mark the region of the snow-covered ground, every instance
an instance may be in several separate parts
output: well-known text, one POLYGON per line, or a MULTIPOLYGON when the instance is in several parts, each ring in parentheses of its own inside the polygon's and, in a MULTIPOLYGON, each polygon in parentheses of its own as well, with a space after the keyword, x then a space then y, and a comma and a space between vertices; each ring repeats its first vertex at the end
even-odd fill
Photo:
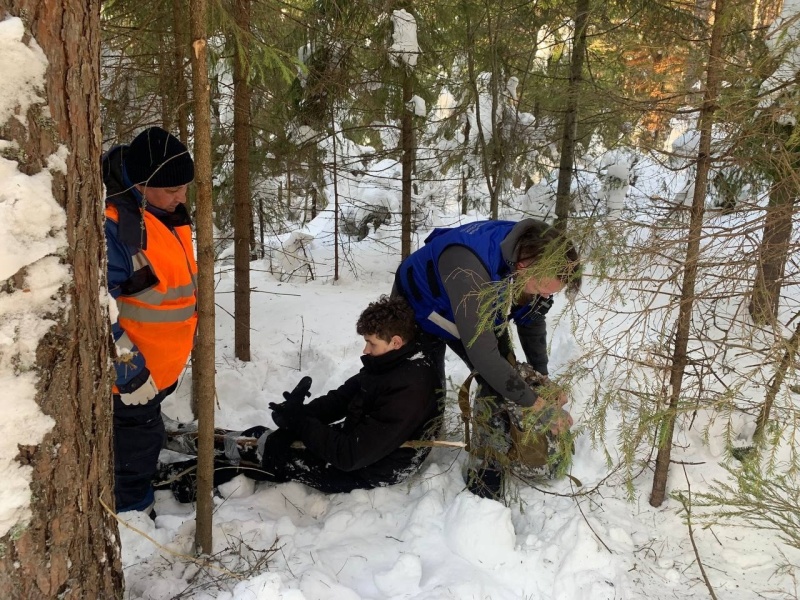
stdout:
MULTIPOLYGON (((633 501, 618 474, 610 474, 601 452, 593 448, 588 434, 578 437, 572 474, 583 486, 566 479, 538 487, 517 486, 509 496, 509 507, 465 492, 461 471, 466 457, 462 450, 434 449, 418 475, 402 486, 327 496, 299 484, 256 484, 241 476, 223 487, 214 512, 214 557, 202 566, 183 557, 193 553, 194 506, 177 504, 168 492, 158 492, 156 523, 140 513, 124 515, 125 521, 140 531, 121 527, 127 598, 338 600, 443 599, 469 600, 675 598, 708 598, 679 502, 669 499, 658 510, 647 504, 653 473, 646 468, 635 481, 633 501)), ((286 283, 260 271, 253 272, 252 363, 241 363, 233 357, 233 273, 221 271, 217 297, 217 360, 218 426, 237 429, 256 424, 272 425, 267 405, 305 374, 314 378, 312 392, 323 393, 358 368, 362 342, 355 332, 355 319, 367 303, 390 290, 396 256, 374 235, 348 246, 359 277, 345 266, 341 281, 335 283, 323 273, 312 283, 286 283)), ((794 598, 792 578, 773 574, 780 562, 800 559, 768 533, 740 527, 693 527, 700 560, 719 599, 794 598)), ((669 490, 705 491, 713 478, 723 478, 721 443, 703 444, 699 430, 681 430, 673 459, 686 464, 672 466, 669 490)), ((585 311, 592 298, 580 296, 573 306, 560 297, 550 314, 551 365, 558 370, 580 354, 582 342, 561 312, 585 311)), ((165 412, 173 418, 188 420, 188 374, 175 396, 165 403, 165 412)), ((570 409, 580 425, 592 393, 589 384, 574 387, 570 409)), ((458 385, 468 372, 455 356, 448 354, 447 372, 458 385)), ((318 263, 330 265, 330 246, 312 243, 309 250, 318 263)), ((589 285, 586 293, 604 295, 603 286, 589 285)), ((609 432, 619 425, 618 416, 608 418, 609 432)))

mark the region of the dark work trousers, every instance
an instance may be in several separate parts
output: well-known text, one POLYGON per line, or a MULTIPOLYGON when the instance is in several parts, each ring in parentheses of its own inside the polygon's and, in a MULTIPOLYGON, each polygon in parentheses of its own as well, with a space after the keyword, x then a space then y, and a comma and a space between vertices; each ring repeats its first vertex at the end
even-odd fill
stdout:
POLYGON ((113 418, 115 481, 115 499, 117 512, 146 509, 153 501, 153 491, 151 482, 157 470, 159 454, 166 440, 165 429, 161 414, 161 402, 177 388, 177 382, 158 393, 151 401, 144 405, 127 405, 122 402, 119 395, 113 395, 114 413, 113 418))
POLYGON ((252 479, 280 483, 295 481, 309 486, 326 493, 345 493, 358 489, 369 489, 393 484, 399 482, 378 477, 367 468, 348 472, 339 469, 319 458, 305 448, 291 447, 297 436, 284 429, 278 429, 267 437, 264 448, 261 469, 249 467, 229 468, 225 462, 215 461, 214 485, 218 485, 228 481, 240 473, 252 479))
MULTIPOLYGON (((475 378, 478 385, 472 410, 472 438, 470 444, 476 457, 480 458, 483 468, 500 469, 501 466, 496 457, 506 455, 511 446, 508 415, 504 404, 508 401, 487 383, 478 373, 475 378)), ((468 358, 465 347, 461 340, 445 340, 423 331, 419 336, 418 340, 423 350, 432 360, 438 371, 442 387, 446 389, 445 369, 444 364, 446 346, 459 356, 473 372, 474 367, 468 358)), ((505 331, 498 339, 498 350, 505 358, 513 352, 509 334, 505 331)))

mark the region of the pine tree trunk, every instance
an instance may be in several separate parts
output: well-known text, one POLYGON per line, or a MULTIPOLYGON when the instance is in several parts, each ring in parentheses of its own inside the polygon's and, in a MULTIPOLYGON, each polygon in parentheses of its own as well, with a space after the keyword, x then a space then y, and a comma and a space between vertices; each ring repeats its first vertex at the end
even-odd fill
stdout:
POLYGON ((785 342, 785 348, 783 356, 777 366, 776 371, 772 380, 767 387, 765 399, 760 410, 756 423, 756 428, 753 435, 753 440, 755 444, 759 444, 763 439, 767 424, 769 420, 774 401, 783 384, 793 362, 797 356, 800 343, 800 322, 798 322, 794 332, 790 339, 785 342))
POLYGON ((481 157, 481 162, 486 183, 490 198, 490 203, 493 204, 496 192, 492 180, 488 154, 488 149, 483 130, 480 106, 480 92, 478 88, 474 57, 475 33, 472 27, 470 16, 468 10, 465 14, 467 33, 467 45, 466 52, 469 82, 472 91, 474 95, 477 144, 481 157))
POLYGON ((173 18, 174 74, 176 89, 175 105, 179 139, 188 146, 188 123, 189 109, 187 83, 185 77, 185 66, 186 56, 185 51, 188 44, 188 37, 186 29, 186 0, 172 0, 173 18))
POLYGON ((570 210, 571 200, 570 192, 573 175, 575 145, 577 136, 578 108, 584 58, 587 45, 587 29, 589 13, 589 0, 576 0, 575 30, 571 60, 569 86, 567 96, 567 104, 565 112, 560 157, 555 210, 557 219, 556 224, 560 229, 565 229, 570 210))
MULTIPOLYGON (((501 123, 498 123, 497 115, 500 104, 499 86, 504 75, 502 67, 498 60, 498 32, 492 21, 492 11, 488 10, 486 20, 491 51, 491 70, 492 76, 490 81, 491 103, 490 123, 491 127, 491 158, 489 179, 492 183, 490 199, 490 215, 492 220, 497 220, 499 216, 499 200, 504 184, 505 158, 506 152, 504 137, 501 132, 501 123)), ((504 8, 501 2, 497 7, 498 13, 502 14, 504 8)))
POLYGON ((202 553, 210 553, 212 549, 212 530, 213 452, 215 381, 215 309, 214 286, 213 206, 211 168, 210 88, 207 67, 207 39, 206 34, 207 0, 191 0, 192 78, 194 101, 194 144, 195 178, 197 190, 196 219, 198 263, 198 329, 193 366, 193 376, 198 382, 198 443, 196 544, 202 553))
POLYGON ((44 92, 49 115, 36 106, 27 113, 27 129, 13 118, 0 128, 0 138, 19 144, 22 172, 32 175, 45 168, 46 159, 62 144, 68 149, 65 175, 53 170, 52 196, 65 209, 68 250, 63 260, 72 270, 73 283, 57 292, 67 308, 51 317, 55 323, 41 342, 36 352, 37 404, 56 423, 39 446, 20 446, 16 461, 31 468, 31 519, 0 539, 0 588, 3 598, 33 600, 44 598, 120 598, 123 590, 116 521, 107 507, 113 508, 112 411, 108 311, 100 305, 100 290, 106 285, 102 267, 105 253, 100 170, 101 141, 99 127, 99 2, 95 0, 67 0, 55 3, 30 0, 0 0, 0 19, 20 16, 49 61, 44 92))
POLYGON ((749 311, 754 321, 759 324, 772 323, 777 319, 780 296, 785 269, 791 246, 792 219, 795 210, 794 201, 797 195, 796 175, 789 169, 783 169, 783 173, 771 187, 769 201, 766 212, 761 245, 758 250, 757 271, 749 311))
POLYGON ((712 31, 703 104, 700 112, 699 127, 700 135, 695 182, 681 292, 670 378, 670 392, 669 405, 659 425, 658 440, 659 446, 650 501, 651 506, 659 507, 665 498, 675 423, 677 418, 683 378, 688 360, 687 352, 691 325, 701 241, 705 198, 708 185, 708 175, 711 163, 711 137, 723 64, 721 54, 725 22, 723 16, 726 7, 724 0, 716 0, 714 7, 714 23, 712 31))
POLYGON ((339 205, 338 182, 338 163, 336 134, 336 121, 332 112, 332 135, 333 161, 332 168, 334 199, 334 281, 339 281, 339 205))
POLYGON ((406 68, 403 68, 402 79, 402 105, 401 128, 402 172, 401 211, 401 260, 407 258, 411 252, 411 224, 412 202, 412 172, 414 147, 413 112, 408 108, 413 96, 413 78, 406 68))
MULTIPOLYGON (((251 233, 253 222, 250 193, 250 168, 249 163, 250 141, 250 113, 251 91, 248 83, 246 58, 242 51, 244 44, 239 42, 236 46, 233 77, 234 89, 234 163, 233 170, 234 184, 234 276, 235 354, 239 360, 250 361, 250 271, 251 233)), ((235 0, 235 19, 239 29, 245 37, 249 34, 250 24, 250 0, 235 0)))
POLYGON ((166 66, 171 65, 171 61, 167 51, 162 49, 158 54, 157 58, 158 64, 159 90, 159 98, 161 105, 161 127, 167 131, 171 131, 174 111, 172 106, 171 89, 173 84, 174 76, 172 69, 166 66))

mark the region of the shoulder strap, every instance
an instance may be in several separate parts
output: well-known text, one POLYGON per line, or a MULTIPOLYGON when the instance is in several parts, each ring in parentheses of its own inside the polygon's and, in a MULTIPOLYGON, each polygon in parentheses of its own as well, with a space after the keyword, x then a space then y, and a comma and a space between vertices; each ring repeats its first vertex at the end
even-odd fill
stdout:
POLYGON ((465 448, 468 452, 471 450, 470 443, 470 432, 471 410, 469 394, 469 389, 473 380, 477 374, 477 371, 472 371, 467 377, 460 388, 458 396, 458 402, 464 427, 465 435, 464 433, 465 448))

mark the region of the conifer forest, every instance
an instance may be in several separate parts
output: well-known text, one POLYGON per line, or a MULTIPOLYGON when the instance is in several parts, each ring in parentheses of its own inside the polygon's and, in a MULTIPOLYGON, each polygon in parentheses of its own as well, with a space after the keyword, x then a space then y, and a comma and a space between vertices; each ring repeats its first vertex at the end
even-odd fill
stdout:
MULTIPOLYGON (((3 419, 0 436, 0 597, 12 599, 377 600, 800 599, 800 0, 61 0, 0 0, 0 354, 3 419), (561 437, 547 477, 529 476, 503 455, 504 493, 493 500, 470 493, 467 474, 474 459, 459 394, 471 370, 455 353, 446 353, 443 422, 418 470, 400 484, 327 494, 297 481, 274 483, 246 476, 215 484, 214 442, 257 425, 279 429, 269 405, 310 375, 312 399, 335 389, 369 362, 356 321, 367 306, 396 289, 395 273, 437 228, 530 218, 543 221, 573 242, 580 257, 581 285, 556 294, 546 320, 550 378, 564 395, 573 424, 561 437), (168 430, 190 425, 197 438, 196 499, 182 503, 168 488, 155 490, 154 513, 114 510, 114 397, 121 350, 113 329, 119 310, 109 285, 103 155, 150 127, 161 127, 185 144, 194 161, 194 178, 187 191, 196 263, 196 335, 176 390, 160 405, 168 430)), ((497 329, 496 312, 512 303, 507 287, 480 292, 480 331, 497 329)), ((525 347, 509 326, 507 333, 520 361, 525 347)), ((179 460, 169 443, 158 464, 179 460)))

